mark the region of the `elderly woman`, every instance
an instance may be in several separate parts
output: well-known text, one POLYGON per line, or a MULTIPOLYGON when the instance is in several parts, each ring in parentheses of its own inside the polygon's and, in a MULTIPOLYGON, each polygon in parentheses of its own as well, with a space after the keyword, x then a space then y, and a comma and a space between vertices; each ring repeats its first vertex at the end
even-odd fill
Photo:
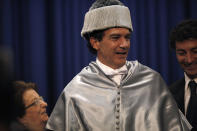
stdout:
POLYGON ((35 83, 26 83, 22 81, 14 81, 12 87, 13 88, 12 93, 13 93, 11 97, 12 97, 13 107, 13 121, 10 128, 11 128, 12 131, 36 131, 43 131, 45 130, 45 126, 48 119, 48 116, 46 112, 47 103, 45 102, 44 101, 42 97, 40 96, 39 95, 37 91, 37 87, 35 83))

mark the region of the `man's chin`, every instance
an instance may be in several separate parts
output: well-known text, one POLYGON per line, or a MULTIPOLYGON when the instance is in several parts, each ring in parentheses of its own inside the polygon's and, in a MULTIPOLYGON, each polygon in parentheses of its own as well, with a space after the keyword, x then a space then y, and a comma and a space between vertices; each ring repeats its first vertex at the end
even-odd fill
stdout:
POLYGON ((116 64, 118 65, 118 69, 119 68, 125 65, 126 61, 116 64))
POLYGON ((197 78, 197 73, 185 71, 187 75, 190 79, 193 79, 197 78))

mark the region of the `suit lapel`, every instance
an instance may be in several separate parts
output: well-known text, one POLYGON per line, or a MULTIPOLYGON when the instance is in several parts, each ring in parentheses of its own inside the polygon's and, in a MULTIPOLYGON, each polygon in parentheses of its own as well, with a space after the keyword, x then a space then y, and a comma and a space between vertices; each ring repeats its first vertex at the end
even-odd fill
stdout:
POLYGON ((170 90, 174 97, 180 110, 185 114, 184 111, 185 113, 184 104, 184 94, 185 82, 184 78, 176 82, 170 86, 170 90))

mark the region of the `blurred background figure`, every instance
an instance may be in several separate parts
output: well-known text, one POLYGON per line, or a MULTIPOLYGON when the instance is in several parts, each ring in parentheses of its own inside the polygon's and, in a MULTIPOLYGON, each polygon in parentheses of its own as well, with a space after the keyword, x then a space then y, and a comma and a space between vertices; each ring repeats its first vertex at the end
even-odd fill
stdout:
POLYGON ((0 107, 0 131, 6 131, 8 130, 9 122, 11 117, 10 114, 10 107, 9 94, 10 90, 9 86, 12 79, 13 64, 12 61, 12 53, 10 49, 6 47, 2 46, 0 48, 0 107))
POLYGON ((37 91, 37 85, 34 83, 30 83, 32 82, 27 83, 23 81, 14 81, 12 84, 12 107, 12 114, 13 112, 12 122, 10 126, 10 130, 13 131, 43 131, 45 130, 45 126, 48 119, 48 116, 46 112, 47 103, 45 102, 41 96, 40 97, 37 91))

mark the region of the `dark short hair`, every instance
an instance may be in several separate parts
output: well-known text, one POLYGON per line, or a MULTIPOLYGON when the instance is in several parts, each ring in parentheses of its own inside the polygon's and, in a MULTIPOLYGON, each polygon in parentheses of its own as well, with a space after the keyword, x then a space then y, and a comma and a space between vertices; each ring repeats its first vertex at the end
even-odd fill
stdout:
POLYGON ((180 23, 171 30, 169 38, 170 47, 173 49, 177 48, 176 47, 176 42, 182 42, 186 40, 196 40, 197 38, 197 20, 191 19, 187 20, 185 20, 180 23))
POLYGON ((13 119, 22 118, 25 114, 26 113, 25 110, 25 105, 23 99, 23 95, 25 92, 26 91, 30 89, 32 89, 36 91, 37 93, 37 85, 34 83, 30 82, 18 81, 14 81, 12 84, 12 91, 11 95, 12 99, 11 98, 12 102, 12 106, 13 105, 12 109, 13 113, 13 119))
POLYGON ((99 41, 101 41, 103 37, 104 33, 105 30, 108 30, 106 29, 104 30, 98 30, 88 33, 84 34, 84 36, 87 41, 87 46, 90 52, 95 55, 97 54, 97 50, 93 48, 90 42, 90 38, 92 37, 99 41))
MULTIPOLYGON (((112 28, 122 28, 118 26, 117 27, 105 28, 107 29, 100 30, 96 30, 92 32, 84 34, 84 36, 87 41, 87 46, 90 52, 95 55, 97 54, 97 50, 93 48, 90 42, 90 38, 92 37, 99 41, 99 42, 102 41, 104 34, 105 31, 112 28)), ((131 32, 132 32, 131 29, 126 28, 131 32)))

